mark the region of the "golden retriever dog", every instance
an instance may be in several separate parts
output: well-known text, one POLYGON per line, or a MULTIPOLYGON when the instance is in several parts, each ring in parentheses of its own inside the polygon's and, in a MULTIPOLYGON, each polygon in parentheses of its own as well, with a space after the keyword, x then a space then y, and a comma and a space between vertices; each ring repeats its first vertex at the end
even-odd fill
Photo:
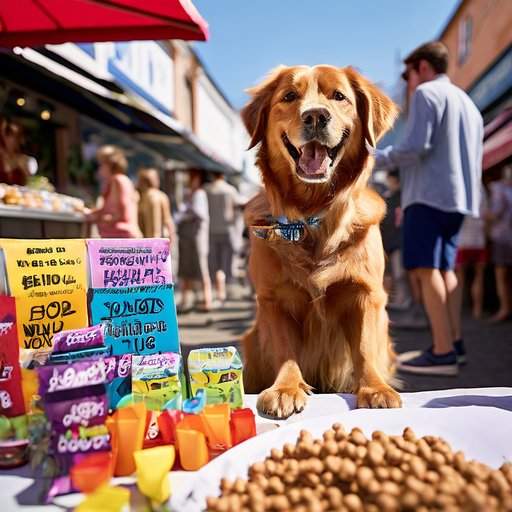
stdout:
POLYGON ((389 385, 393 376, 394 354, 388 332, 388 318, 385 308, 387 297, 383 287, 384 257, 379 224, 385 213, 384 201, 366 185, 374 162, 368 150, 391 127, 397 112, 394 103, 375 86, 353 69, 322 66, 279 67, 263 83, 249 90, 251 98, 241 113, 251 138, 250 148, 259 144, 257 162, 266 189, 247 205, 246 221, 252 231, 249 270, 257 294, 257 312, 255 325, 243 338, 245 388, 248 392, 259 393, 258 410, 268 415, 283 418, 302 410, 311 391, 356 393, 358 407, 401 407, 400 395, 389 385))

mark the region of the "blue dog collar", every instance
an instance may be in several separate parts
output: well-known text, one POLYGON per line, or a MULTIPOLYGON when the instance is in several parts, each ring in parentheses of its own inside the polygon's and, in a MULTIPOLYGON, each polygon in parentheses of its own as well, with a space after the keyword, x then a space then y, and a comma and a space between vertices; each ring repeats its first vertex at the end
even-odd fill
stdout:
POLYGON ((309 217, 303 220, 291 220, 284 216, 280 216, 276 218, 269 216, 269 223, 265 226, 252 226, 252 231, 255 236, 261 239, 269 241, 284 240, 290 242, 297 243, 303 241, 306 235, 307 227, 318 228, 321 223, 321 218, 316 216, 309 217))

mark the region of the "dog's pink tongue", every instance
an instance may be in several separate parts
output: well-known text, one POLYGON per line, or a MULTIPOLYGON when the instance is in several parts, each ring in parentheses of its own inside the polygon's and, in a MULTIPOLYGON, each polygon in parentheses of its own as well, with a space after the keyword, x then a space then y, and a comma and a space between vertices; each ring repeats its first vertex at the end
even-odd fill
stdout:
POLYGON ((302 147, 302 153, 299 159, 299 165, 302 171, 306 174, 312 175, 319 174, 323 174, 326 172, 328 164, 328 156, 327 149, 318 142, 314 141, 306 144, 302 147))

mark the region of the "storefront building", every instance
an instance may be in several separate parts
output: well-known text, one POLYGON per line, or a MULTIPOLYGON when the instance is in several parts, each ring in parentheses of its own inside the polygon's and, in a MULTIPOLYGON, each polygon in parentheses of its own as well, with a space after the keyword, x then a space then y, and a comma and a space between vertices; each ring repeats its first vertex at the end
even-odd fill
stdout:
POLYGON ((485 135, 483 165, 485 182, 499 178, 503 165, 512 162, 512 10, 507 0, 464 0, 459 5, 439 37, 447 46, 451 57, 448 73, 452 81, 457 85, 466 90, 482 113, 485 125, 485 135))
MULTIPOLYGON (((32 184, 39 188, 42 176, 60 192, 80 197, 91 207, 98 193, 95 160, 96 149, 103 144, 117 144, 126 151, 130 166, 129 173, 133 179, 139 167, 150 165, 162 169, 164 189, 179 203, 183 194, 183 177, 179 173, 179 169, 196 168, 236 175, 245 168, 246 133, 238 114, 228 102, 187 43, 145 41, 141 42, 49 45, 43 49, 18 48, 0 53, 0 116, 13 120, 23 126, 25 133, 24 151, 37 160, 38 173, 32 184)), ((4 221, 0 211, 0 236, 16 236, 9 221, 4 221)), ((57 230, 41 229, 40 236, 58 236, 57 230)), ((24 211, 31 204, 22 200, 19 205, 24 211)), ((69 236, 70 232, 62 229, 62 236, 69 236)), ((36 231, 26 236, 38 237, 36 231)))

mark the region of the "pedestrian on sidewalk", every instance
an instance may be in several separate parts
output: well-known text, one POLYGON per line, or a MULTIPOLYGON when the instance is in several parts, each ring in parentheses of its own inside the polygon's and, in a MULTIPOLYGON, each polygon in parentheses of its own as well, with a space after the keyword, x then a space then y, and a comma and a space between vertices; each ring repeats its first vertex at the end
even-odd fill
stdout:
POLYGON ((496 322, 506 321, 512 314, 512 287, 511 283, 512 257, 512 165, 508 165, 503 168, 502 179, 490 184, 491 196, 489 210, 487 216, 491 223, 490 235, 492 242, 492 260, 495 266, 495 273, 496 287, 500 305, 492 320, 496 322))
POLYGON ((181 295, 181 303, 178 307, 178 312, 187 312, 192 309, 193 303, 190 297, 196 284, 200 282, 202 290, 204 302, 198 306, 200 311, 209 312, 212 308, 212 292, 211 281, 208 266, 209 236, 209 215, 207 194, 204 189, 205 175, 201 170, 194 169, 189 171, 189 189, 187 199, 176 215, 176 223, 178 228, 179 246, 179 262, 178 273, 181 295))
MULTIPOLYGON (((481 190, 480 217, 476 218, 471 216, 466 216, 459 234, 457 255, 456 256, 456 274, 458 283, 455 295, 455 300, 458 305, 458 309, 462 312, 462 306, 464 294, 464 286, 467 279, 468 270, 472 268, 474 273, 470 289, 472 313, 472 315, 476 320, 482 317, 484 292, 484 275, 486 266, 488 262, 488 258, 486 234, 486 223, 485 216, 487 209, 487 198, 485 189, 482 184, 481 190)), ((456 319, 455 333, 456 339, 461 338, 461 314, 456 319)))
POLYGON ((100 206, 91 211, 87 216, 87 221, 97 225, 99 233, 102 238, 138 238, 142 236, 138 223, 138 195, 132 182, 126 174, 128 167, 128 162, 122 149, 112 145, 106 145, 99 148, 96 155, 99 166, 97 176, 101 186, 101 197, 100 206))
POLYGON ((235 187, 226 182, 224 174, 216 171, 213 175, 213 182, 205 186, 208 198, 210 220, 209 229, 210 238, 209 253, 209 266, 210 274, 215 284, 217 298, 221 306, 225 302, 227 294, 225 286, 231 282, 236 231, 235 231, 236 209, 245 203, 235 187))
POLYGON ((383 195, 386 205, 386 215, 380 225, 383 245, 387 260, 386 263, 385 286, 386 290, 390 297, 388 304, 389 309, 403 310, 407 309, 411 304, 411 300, 407 278, 402 262, 402 235, 401 231, 402 219, 400 181, 398 169, 394 169, 387 172, 386 180, 387 188, 383 195))
POLYGON ((457 357, 465 354, 463 341, 455 336, 456 317, 461 314, 453 298, 457 283, 454 267, 458 235, 465 215, 479 216, 482 151, 483 147, 483 122, 479 111, 465 92, 451 83, 446 73, 448 68, 448 51, 441 42, 429 42, 414 50, 404 61, 406 68, 402 76, 412 92, 407 121, 406 135, 399 144, 375 151, 376 166, 380 168, 399 168, 402 186, 403 232, 403 264, 419 285, 421 297, 429 319, 434 344, 419 355, 405 354, 399 361, 398 369, 415 373, 438 375, 454 375, 458 373, 457 357))
POLYGON ((170 202, 168 195, 160 189, 160 178, 158 170, 151 168, 141 168, 138 173, 138 181, 137 186, 140 195, 139 208, 139 225, 144 237, 148 238, 161 237, 168 238, 172 244, 175 239, 175 226, 172 218, 170 202))

